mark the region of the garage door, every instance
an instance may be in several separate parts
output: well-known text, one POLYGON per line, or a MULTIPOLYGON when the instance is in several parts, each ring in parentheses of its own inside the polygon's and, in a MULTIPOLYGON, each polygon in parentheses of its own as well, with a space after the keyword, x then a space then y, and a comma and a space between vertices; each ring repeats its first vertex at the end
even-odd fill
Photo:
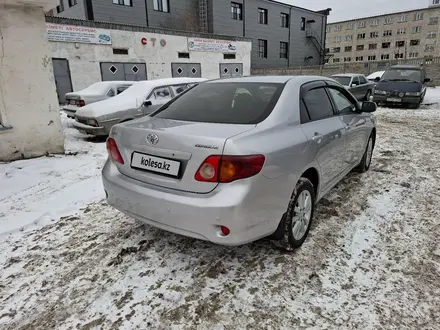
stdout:
POLYGON ((223 78, 239 77, 243 75, 243 64, 241 63, 221 63, 220 66, 220 77, 223 78))
POLYGON ((65 94, 73 91, 72 86, 70 72, 69 64, 68 60, 64 59, 57 59, 53 58, 52 60, 53 70, 58 98, 60 104, 65 104, 65 94))
POLYGON ((116 63, 102 62, 101 65, 101 69, 102 81, 134 81, 147 80, 146 69, 146 63, 116 63))
POLYGON ((201 76, 201 64, 199 63, 173 63, 171 64, 172 70, 172 77, 187 77, 200 78, 201 76))

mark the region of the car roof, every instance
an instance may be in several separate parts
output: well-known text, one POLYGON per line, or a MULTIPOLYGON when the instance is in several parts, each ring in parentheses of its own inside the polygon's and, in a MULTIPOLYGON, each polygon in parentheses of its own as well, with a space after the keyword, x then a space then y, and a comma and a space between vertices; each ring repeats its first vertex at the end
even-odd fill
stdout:
POLYGON ((360 76, 363 74, 347 73, 342 73, 344 74, 339 74, 331 75, 334 77, 349 77, 360 76))
POLYGON ((294 81, 300 83, 305 83, 310 81, 321 80, 332 81, 331 79, 326 77, 320 76, 301 76, 279 75, 273 75, 269 76, 247 76, 231 78, 227 78, 212 80, 206 83, 229 83, 238 82, 247 83, 245 82, 254 83, 279 83, 283 84, 289 81, 294 81))
POLYGON ((393 69, 405 69, 422 70, 423 68, 423 67, 415 65, 393 65, 395 66, 391 66, 388 70, 393 69))
POLYGON ((146 80, 137 82, 137 84, 142 84, 146 86, 147 87, 155 87, 169 85, 183 84, 201 82, 208 80, 204 78, 194 78, 184 77, 182 78, 169 78, 150 80, 146 80))

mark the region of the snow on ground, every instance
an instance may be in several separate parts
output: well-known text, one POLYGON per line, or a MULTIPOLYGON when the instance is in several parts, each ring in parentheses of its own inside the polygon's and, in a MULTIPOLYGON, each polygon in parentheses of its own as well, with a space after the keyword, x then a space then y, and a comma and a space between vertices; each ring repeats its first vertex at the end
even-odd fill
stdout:
MULTIPOLYGON (((65 191, 70 189, 93 195, 95 201, 82 211, 31 231, 0 236, 0 329, 302 329, 437 329, 440 316, 440 249, 439 245, 440 159, 438 148, 440 141, 440 89, 430 89, 421 110, 378 109, 378 138, 372 166, 367 174, 351 174, 330 193, 318 206, 312 230, 304 246, 293 254, 279 252, 263 241, 236 248, 229 248, 175 235, 143 225, 115 211, 99 198, 97 167, 102 166, 104 146, 93 142, 84 143, 84 137, 67 132, 70 140, 76 140, 76 151, 88 151, 88 154, 17 162, 0 167, 3 174, 13 172, 18 187, 1 201, 11 206, 2 209, 4 223, 33 219, 34 214, 49 212, 55 220, 57 212, 83 206, 89 197, 72 194, 69 202, 64 202, 65 191), (48 192, 38 198, 25 190, 28 186, 34 188, 37 183, 27 183, 29 174, 44 173, 44 167, 61 175, 57 177, 48 173, 41 178, 48 192), (79 170, 82 157, 94 166, 79 170), (82 178, 90 181, 84 191, 80 187, 82 178), (59 204, 47 203, 47 198, 54 198, 59 204), (22 210, 8 209, 21 205, 22 210), (22 166, 27 172, 20 172, 17 168, 22 166), (25 207, 33 214, 27 215, 25 207)), ((4 175, 0 179, 1 188, 11 179, 4 175)))
POLYGON ((6 233, 21 229, 31 229, 48 223, 62 216, 69 215, 77 211, 91 202, 98 201, 104 197, 100 174, 101 169, 107 156, 105 144, 101 141, 93 142, 88 140, 87 136, 81 134, 69 124, 71 120, 62 114, 62 120, 65 131, 66 141, 65 145, 67 156, 44 157, 36 159, 17 161, 12 163, 0 165, 0 233, 6 233))

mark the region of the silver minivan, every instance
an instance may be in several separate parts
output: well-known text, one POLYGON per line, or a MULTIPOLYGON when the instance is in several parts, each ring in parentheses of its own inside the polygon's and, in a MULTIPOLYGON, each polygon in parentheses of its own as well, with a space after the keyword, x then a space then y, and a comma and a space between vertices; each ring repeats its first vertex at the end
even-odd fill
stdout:
POLYGON ((127 215, 164 230, 224 245, 240 245, 265 237, 271 237, 286 249, 298 248, 305 240, 310 228, 316 203, 353 169, 365 172, 369 169, 376 140, 376 120, 372 113, 377 109, 374 102, 360 102, 340 84, 329 78, 309 76, 255 76, 209 81, 191 88, 163 106, 149 116, 114 126, 107 141, 109 157, 103 169, 103 181, 108 203, 127 215))

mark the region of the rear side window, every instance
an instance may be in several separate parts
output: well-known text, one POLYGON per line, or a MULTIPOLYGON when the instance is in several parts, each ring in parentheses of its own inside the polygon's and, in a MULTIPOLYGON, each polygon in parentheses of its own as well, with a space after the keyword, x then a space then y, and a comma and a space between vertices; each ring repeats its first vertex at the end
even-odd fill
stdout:
POLYGON ((223 123, 230 124, 256 124, 266 119, 272 111, 276 104, 285 84, 261 83, 237 82, 231 83, 215 82, 201 84, 182 94, 151 115, 154 117, 195 122, 223 123))
POLYGON ((307 91, 303 97, 304 106, 310 119, 309 121, 315 121, 331 117, 334 115, 333 108, 329 98, 324 88, 318 88, 307 91))

